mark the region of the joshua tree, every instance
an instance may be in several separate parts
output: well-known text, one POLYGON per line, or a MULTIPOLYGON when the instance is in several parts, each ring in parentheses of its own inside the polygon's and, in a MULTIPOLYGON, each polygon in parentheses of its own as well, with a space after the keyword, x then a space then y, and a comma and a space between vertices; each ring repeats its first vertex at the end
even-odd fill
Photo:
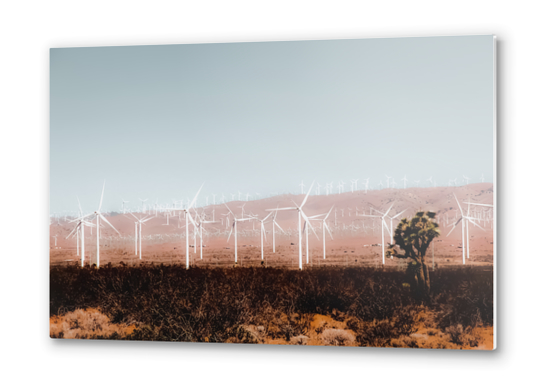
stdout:
POLYGON ((425 212, 421 211, 416 213, 412 219, 403 218, 398 224, 394 233, 394 244, 390 244, 386 253, 387 257, 393 256, 398 258, 405 259, 409 258, 413 261, 411 264, 414 274, 414 281, 417 291, 424 296, 428 295, 430 291, 430 283, 429 270, 425 262, 425 258, 426 252, 432 240, 440 235, 439 227, 435 220, 435 212, 425 212), (404 252, 402 253, 397 252, 396 245, 404 252))

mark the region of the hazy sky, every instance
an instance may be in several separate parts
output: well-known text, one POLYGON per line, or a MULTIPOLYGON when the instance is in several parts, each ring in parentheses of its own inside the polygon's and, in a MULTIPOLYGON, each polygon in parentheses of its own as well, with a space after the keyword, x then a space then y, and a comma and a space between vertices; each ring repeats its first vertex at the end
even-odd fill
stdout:
POLYGON ((406 174, 409 181, 421 180, 420 186, 432 175, 441 185, 456 177, 461 184, 464 175, 478 182, 483 172, 486 181, 493 181, 493 36, 447 37, 246 43, 51 49, 50 116, 51 213, 76 209, 78 195, 85 211, 97 209, 103 181, 107 181, 103 210, 120 210, 121 195, 132 206, 140 197, 163 203, 192 196, 204 181, 203 197, 237 192, 266 194, 285 191, 300 192, 299 183, 345 181, 350 188, 350 179, 369 179, 373 188, 389 174, 398 182, 406 174))

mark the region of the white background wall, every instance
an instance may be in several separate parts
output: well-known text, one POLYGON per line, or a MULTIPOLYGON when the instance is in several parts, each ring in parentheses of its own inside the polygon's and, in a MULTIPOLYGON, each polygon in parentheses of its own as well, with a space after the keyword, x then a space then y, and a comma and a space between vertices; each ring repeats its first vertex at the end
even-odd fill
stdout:
POLYGON ((539 362, 537 355, 539 340, 540 264, 538 191, 540 186, 540 98, 541 75, 540 10, 536 1, 490 1, 458 0, 447 2, 427 0, 393 1, 216 1, 95 1, 89 2, 51 1, 3 2, 0 8, 0 158, 1 162, 0 203, 0 259, 0 340, 1 350, 0 377, 3 382, 68 381, 101 383, 119 379, 128 382, 181 381, 274 382, 278 380, 304 382, 358 381, 399 382, 437 381, 441 383, 484 382, 505 379, 536 381, 539 362), (476 352, 334 348, 315 348, 168 343, 53 341, 48 336, 48 48, 55 47, 144 44, 189 43, 446 35, 495 33, 499 40, 499 197, 499 347, 495 352, 476 352))

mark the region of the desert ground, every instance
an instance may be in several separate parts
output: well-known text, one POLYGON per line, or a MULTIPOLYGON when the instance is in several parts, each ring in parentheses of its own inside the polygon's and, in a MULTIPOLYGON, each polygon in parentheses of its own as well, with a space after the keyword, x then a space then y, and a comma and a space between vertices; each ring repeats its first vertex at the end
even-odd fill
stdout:
MULTIPOLYGON (((196 204, 197 216, 216 223, 205 224, 202 238, 195 237, 189 224, 189 270, 186 269, 186 217, 177 211, 157 211, 149 207, 139 207, 146 212, 110 213, 105 217, 121 234, 104 225, 100 237, 100 268, 96 267, 96 232, 85 228, 85 256, 83 269, 76 236, 68 237, 75 225, 70 217, 52 217, 50 255, 51 273, 50 336, 54 338, 77 338, 316 345, 389 347, 404 348, 493 349, 493 209, 466 203, 493 204, 493 185, 487 182, 456 187, 389 189, 348 192, 330 195, 310 195, 303 210, 309 216, 329 213, 327 221, 331 234, 327 233, 324 259, 322 221, 313 221, 315 232, 309 231, 309 253, 307 257, 305 234, 302 239, 303 253, 303 271, 299 271, 299 246, 297 212, 280 211, 276 217, 274 253, 272 216, 265 223, 265 236, 262 259, 260 220, 269 214, 268 209, 301 205, 305 195, 283 195, 247 201, 230 201, 226 203, 238 219, 251 216, 258 220, 237 222, 238 262, 234 261, 233 217, 224 204, 208 205, 196 204), (388 217, 394 217, 393 228, 403 218, 421 210, 435 212, 441 233, 427 252, 426 262, 431 272, 431 295, 421 299, 413 289, 410 260, 382 258, 382 219, 363 215, 381 215, 391 207, 388 217), (469 255, 463 266, 463 244, 460 223, 453 229, 461 215, 455 196, 460 202, 464 215, 473 218, 468 227, 469 255), (142 226, 142 255, 135 253, 135 217, 153 217, 142 226)), ((384 245, 392 241, 386 229, 384 245)))

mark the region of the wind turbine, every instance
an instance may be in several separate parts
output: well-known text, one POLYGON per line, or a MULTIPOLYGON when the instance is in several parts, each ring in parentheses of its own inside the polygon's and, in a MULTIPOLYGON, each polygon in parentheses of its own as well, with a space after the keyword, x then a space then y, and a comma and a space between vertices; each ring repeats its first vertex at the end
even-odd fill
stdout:
POLYGON ((468 232, 468 224, 469 222, 480 228, 484 230, 483 228, 476 223, 468 215, 465 215, 457 198, 454 193, 454 196, 459 207, 461 216, 453 225, 453 227, 448 234, 447 237, 450 235, 460 221, 462 224, 462 255, 463 265, 466 262, 465 257, 465 228, 467 233, 467 253, 469 245, 468 232))
POLYGON ((203 186, 203 183, 202 185, 189 205, 185 208, 179 210, 185 213, 185 219, 186 241, 186 269, 189 269, 189 227, 188 223, 189 221, 193 224, 194 228, 194 232, 196 230, 197 226, 195 222, 190 213, 190 210, 195 203, 200 192, 203 186))
POLYGON ((277 226, 284 234, 285 232, 276 221, 276 218, 278 213, 276 210, 272 220, 273 226, 272 224, 273 241, 273 253, 275 253, 275 226, 277 226))
POLYGON ((203 257, 202 253, 203 247, 203 230, 204 232, 203 224, 219 223, 217 222, 219 221, 209 220, 202 220, 204 219, 200 217, 200 219, 198 225, 199 232, 200 238, 200 259, 204 258, 203 257))
POLYGON ((304 191, 304 186, 303 179, 301 183, 299 186, 301 186, 301 192, 303 195, 304 191))
POLYGON ((138 218, 130 212, 130 213, 136 220, 135 231, 136 255, 138 254, 138 250, 137 243, 139 239, 139 258, 141 261, 142 257, 142 225, 146 222, 154 218, 153 216, 149 216, 142 218, 138 218))
POLYGON ((72 231, 66 238, 67 239, 77 230, 78 242, 78 253, 79 251, 79 246, 81 250, 81 267, 84 267, 85 248, 85 244, 84 227, 87 226, 92 227, 95 225, 83 219, 93 214, 84 216, 80 203, 77 197, 81 217, 71 221, 78 221, 75 227, 72 231), (81 241, 79 245, 79 235, 81 237, 81 241))
MULTIPOLYGON (((317 219, 316 216, 313 216, 313 219, 317 221, 322 221, 322 226, 323 246, 323 259, 326 259, 326 242, 325 244, 326 238, 325 231, 327 230, 332 240, 333 240, 333 238, 330 230, 326 222, 333 209, 334 206, 332 206, 329 211, 325 216, 325 217, 321 219, 317 219)), ((320 216, 322 215, 317 215, 320 216)))
POLYGON ((390 188, 390 181, 391 177, 386 175, 385 176, 387 179, 387 188, 390 188))
POLYGON ((144 199, 140 198, 138 199, 140 200, 142 204, 142 208, 141 208, 144 212, 145 214, 146 210, 146 205, 142 203, 145 203, 148 199, 149 198, 144 199))
POLYGON ((263 219, 257 221, 260 221, 260 225, 261 249, 261 255, 262 261, 264 258, 264 237, 266 237, 265 230, 264 222, 274 213, 272 212, 271 212, 263 219))
POLYGON ((301 219, 303 218, 313 230, 312 225, 309 220, 305 213, 304 213, 302 209, 305 204, 307 200, 311 190, 315 182, 313 182, 300 206, 291 207, 283 208, 269 209, 266 211, 282 211, 282 210, 286 211, 293 210, 298 212, 298 229, 299 251, 299 269, 302 270, 302 238, 301 219))
MULTIPOLYGON (((382 258, 383 266, 385 263, 385 247, 384 242, 385 244, 384 235, 385 235, 384 228, 386 228, 389 233, 389 229, 385 221, 386 216, 387 216, 394 204, 393 202, 386 212, 382 216, 372 215, 363 215, 361 216, 370 217, 376 217, 381 219, 382 229, 382 245, 381 243, 382 249, 382 258)), ((380 213, 382 212, 376 211, 380 213)))
POLYGON ((234 233, 234 238, 235 244, 234 242, 235 254, 235 262, 237 265, 237 222, 247 221, 252 220, 252 217, 242 218, 240 219, 236 218, 236 217, 226 204, 225 205, 233 217, 233 221, 229 236, 228 236, 227 242, 230 238, 233 231, 234 233))
POLYGON ((125 203, 127 203, 130 201, 126 201, 121 197, 122 202, 122 206, 123 214, 127 213, 126 212, 125 207, 125 203))
POLYGON ((354 190, 357 190, 357 181, 360 179, 351 179, 351 191, 353 194, 354 190))
MULTIPOLYGON (((99 255, 100 225, 100 218, 104 221, 120 235, 120 232, 102 215, 101 210, 103 199, 104 192, 105 188, 105 180, 104 182, 100 202, 98 209, 93 213, 96 217, 96 228, 97 248, 96 252, 97 258, 97 268, 99 268, 99 264, 100 260, 99 255)), ((91 213, 90 215, 86 215, 88 216, 92 215, 91 213)))
POLYGON ((404 181, 404 189, 406 189, 406 182, 408 181, 406 177, 406 176, 405 174, 404 178, 401 179, 401 181, 404 181))
MULTIPOLYGON (((309 261, 309 237, 308 224, 310 224, 310 220, 314 219, 318 217, 323 216, 323 214, 319 214, 321 215, 317 215, 310 217, 308 217, 304 224, 303 229, 303 233, 305 234, 306 242, 306 262, 308 265, 309 261)), ((317 238, 319 240, 315 230, 314 229, 311 224, 311 227, 310 227, 317 238)))

